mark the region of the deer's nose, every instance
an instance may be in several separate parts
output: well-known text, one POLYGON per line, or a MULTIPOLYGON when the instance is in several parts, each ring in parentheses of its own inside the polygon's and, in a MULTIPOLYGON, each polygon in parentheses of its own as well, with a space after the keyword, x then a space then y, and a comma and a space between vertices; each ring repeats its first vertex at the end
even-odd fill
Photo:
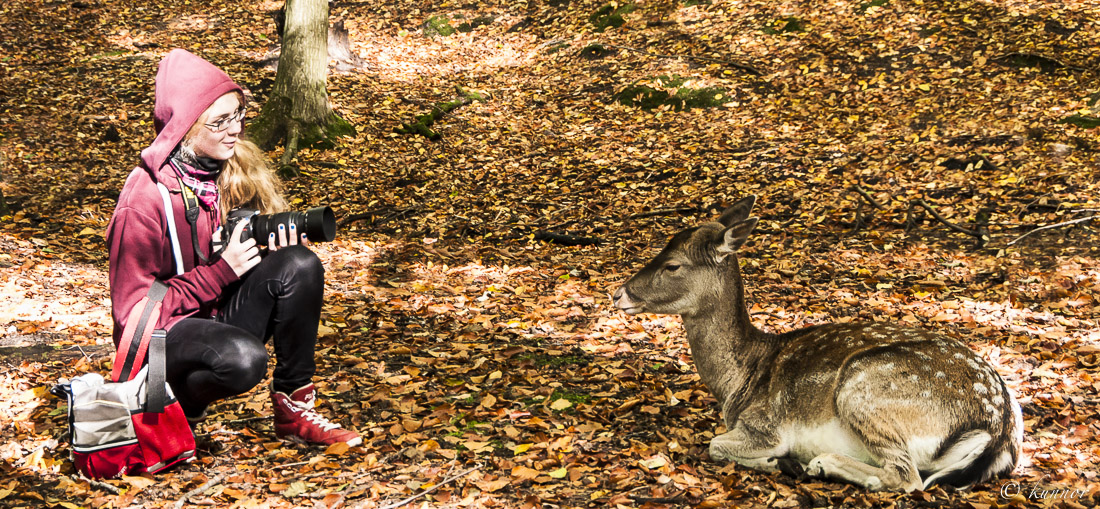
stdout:
POLYGON ((622 296, 625 295, 625 287, 619 287, 613 294, 613 302, 615 302, 619 301, 622 296))

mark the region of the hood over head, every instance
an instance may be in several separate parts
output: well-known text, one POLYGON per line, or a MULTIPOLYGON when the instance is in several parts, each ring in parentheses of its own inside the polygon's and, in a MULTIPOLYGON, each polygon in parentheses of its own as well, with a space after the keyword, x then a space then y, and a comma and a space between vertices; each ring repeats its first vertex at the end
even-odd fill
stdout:
POLYGON ((160 62, 155 83, 154 126, 157 138, 141 153, 142 166, 154 174, 166 161, 172 152, 183 139, 191 127, 206 109, 224 94, 236 91, 243 94, 243 89, 224 72, 209 62, 183 49, 173 49, 160 62))

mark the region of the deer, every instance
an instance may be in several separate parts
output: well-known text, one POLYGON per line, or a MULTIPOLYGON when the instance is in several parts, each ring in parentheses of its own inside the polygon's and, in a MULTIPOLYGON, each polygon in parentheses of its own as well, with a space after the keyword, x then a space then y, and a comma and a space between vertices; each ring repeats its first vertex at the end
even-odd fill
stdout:
POLYGON ((710 459, 762 471, 842 481, 873 491, 915 491, 942 484, 962 488, 1011 473, 1019 462, 1024 427, 1018 401, 993 366, 961 342, 936 332, 876 321, 813 325, 779 334, 766 332, 753 325, 746 305, 740 263, 736 253, 757 225, 759 217, 749 217, 757 196, 744 197, 726 210, 717 219, 676 233, 660 253, 613 293, 614 306, 626 313, 680 314, 693 362, 703 383, 717 400, 726 431, 713 437, 708 448, 710 459))

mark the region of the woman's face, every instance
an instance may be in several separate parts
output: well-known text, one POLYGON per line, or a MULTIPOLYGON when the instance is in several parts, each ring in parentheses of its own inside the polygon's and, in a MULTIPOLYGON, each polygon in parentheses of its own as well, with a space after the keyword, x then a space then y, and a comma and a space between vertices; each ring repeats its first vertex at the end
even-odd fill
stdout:
POLYGON ((233 156, 236 143, 243 128, 243 115, 242 106, 237 93, 231 92, 220 97, 204 111, 200 118, 200 123, 205 124, 197 129, 193 130, 194 134, 187 140, 187 144, 198 156, 211 158, 219 160, 226 160, 233 156))

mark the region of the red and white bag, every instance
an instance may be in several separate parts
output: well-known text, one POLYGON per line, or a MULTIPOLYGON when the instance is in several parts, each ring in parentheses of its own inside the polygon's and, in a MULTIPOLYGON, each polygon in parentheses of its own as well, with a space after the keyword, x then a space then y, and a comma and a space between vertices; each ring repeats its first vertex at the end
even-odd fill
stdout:
POLYGON ((146 296, 133 308, 116 354, 112 374, 113 382, 108 382, 98 373, 85 374, 70 381, 63 380, 51 391, 59 396, 67 397, 72 459, 77 470, 87 477, 97 479, 159 472, 173 465, 194 460, 195 440, 187 419, 165 380, 165 330, 154 329, 167 286, 156 280, 146 296))

